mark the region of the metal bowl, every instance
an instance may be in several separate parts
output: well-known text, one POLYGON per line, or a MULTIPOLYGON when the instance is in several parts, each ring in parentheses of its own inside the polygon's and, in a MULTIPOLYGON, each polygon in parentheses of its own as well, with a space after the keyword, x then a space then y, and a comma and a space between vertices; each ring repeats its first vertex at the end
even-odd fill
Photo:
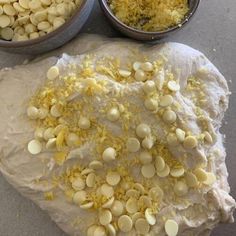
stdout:
POLYGON ((52 50, 61 46, 75 37, 87 20, 92 10, 94 4, 94 0, 83 0, 80 7, 69 20, 60 27, 54 31, 50 33, 36 39, 29 40, 23 41, 10 41, 0 40, 0 50, 2 50, 13 53, 26 54, 40 54, 52 50))
POLYGON ((185 26, 190 20, 195 13, 199 5, 200 1, 201 0, 189 0, 189 11, 186 15, 185 17, 180 24, 162 31, 153 32, 149 32, 136 29, 129 26, 128 26, 119 20, 113 13, 108 4, 107 0, 99 0, 100 5, 104 13, 114 27, 122 33, 127 36, 133 38, 137 40, 146 41, 150 41, 160 39, 169 35, 172 34, 185 26))

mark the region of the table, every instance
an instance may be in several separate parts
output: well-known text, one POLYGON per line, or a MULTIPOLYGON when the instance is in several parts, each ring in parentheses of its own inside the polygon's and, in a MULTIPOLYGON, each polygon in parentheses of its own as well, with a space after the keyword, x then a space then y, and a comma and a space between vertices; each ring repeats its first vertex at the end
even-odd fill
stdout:
MULTIPOLYGON (((176 34, 164 40, 171 41, 184 43, 203 52, 218 68, 224 75, 227 78, 232 95, 230 101, 230 107, 226 115, 223 127, 222 132, 227 134, 225 144, 227 151, 227 164, 230 176, 229 181, 231 188, 231 193, 236 199, 236 160, 235 153, 236 131, 236 124, 235 120, 236 112, 236 56, 236 0, 203 0, 197 13, 192 22, 176 34)), ((47 214, 42 211, 30 201, 25 199, 17 192, 0 176, 0 236, 65 236, 65 234, 52 222, 47 214)), ((83 29, 83 32, 102 34, 112 37, 117 36, 121 36, 107 22, 100 10, 97 2, 94 7, 92 15, 83 29)), ((21 63, 26 59, 32 57, 15 55, 0 52, 0 68, 7 66, 11 66, 21 63)), ((236 235, 236 223, 229 225, 221 225, 213 232, 212 236, 231 236, 236 235)))

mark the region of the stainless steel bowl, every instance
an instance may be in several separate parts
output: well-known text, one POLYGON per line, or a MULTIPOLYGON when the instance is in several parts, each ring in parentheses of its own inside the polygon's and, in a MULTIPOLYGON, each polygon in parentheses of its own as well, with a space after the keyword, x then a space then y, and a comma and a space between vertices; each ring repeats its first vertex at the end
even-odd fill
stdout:
POLYGON ((174 33, 182 28, 188 23, 195 13, 199 5, 200 1, 201 0, 189 0, 189 11, 183 20, 180 24, 162 31, 153 32, 149 32, 136 29, 129 26, 128 26, 119 20, 113 13, 108 4, 107 0, 99 0, 100 5, 104 13, 113 26, 122 33, 129 37, 136 39, 136 40, 149 41, 160 39, 174 33))
POLYGON ((68 21, 60 27, 54 31, 50 33, 36 39, 24 41, 10 41, 0 40, 0 50, 3 50, 9 52, 23 54, 40 54, 51 50, 57 48, 61 46, 75 37, 87 20, 92 10, 94 4, 94 0, 83 0, 83 1, 80 7, 68 21))

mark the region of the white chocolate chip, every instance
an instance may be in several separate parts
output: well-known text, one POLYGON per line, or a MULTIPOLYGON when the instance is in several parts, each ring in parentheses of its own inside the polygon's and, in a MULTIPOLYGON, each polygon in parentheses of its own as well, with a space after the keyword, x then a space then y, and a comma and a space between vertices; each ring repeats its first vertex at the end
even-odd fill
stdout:
POLYGON ((212 137, 209 132, 205 131, 204 134, 204 139, 207 143, 212 144, 213 142, 213 141, 212 137))
POLYGON ((161 171, 157 171, 157 175, 162 178, 167 177, 169 174, 170 173, 170 169, 168 165, 166 163, 165 166, 163 170, 161 171))
POLYGON ((186 182, 189 187, 196 187, 198 184, 198 179, 197 178, 193 173, 189 172, 185 174, 185 176, 186 182))
POLYGON ((109 225, 106 225, 107 231, 108 231, 110 236, 116 236, 116 231, 115 227, 111 224, 107 224, 109 225))
POLYGON ((165 223, 165 231, 168 236, 176 236, 178 233, 178 227, 179 229, 177 222, 173 220, 167 220, 165 223))
POLYGON ((177 178, 183 176, 185 171, 183 167, 179 167, 171 169, 170 174, 171 176, 177 178))
POLYGON ((152 161, 152 157, 151 153, 147 152, 148 151, 144 151, 140 153, 139 158, 139 159, 142 164, 150 164, 152 161))
POLYGON ((29 37, 30 35, 30 39, 35 39, 41 36, 39 34, 38 32, 32 32, 34 33, 30 33, 29 37))
POLYGON ((149 137, 145 137, 142 142, 142 147, 146 149, 150 149, 149 150, 154 146, 154 141, 155 141, 153 137, 151 136, 147 136, 149 137))
POLYGON ((197 147, 198 143, 197 139, 195 138, 197 137, 191 136, 187 136, 184 140, 183 144, 184 148, 188 149, 192 149, 196 147, 197 147))
POLYGON ((6 15, 0 15, 0 28, 4 28, 10 25, 11 21, 10 22, 10 17, 6 15))
POLYGON ((146 207, 152 207, 152 199, 150 197, 143 195, 139 198, 138 202, 138 206, 141 208, 146 207))
POLYGON ((111 211, 114 216, 119 216, 123 213, 124 209, 124 206, 122 202, 117 200, 115 200, 111 208, 111 211))
POLYGON ((150 230, 150 226, 148 222, 147 223, 146 219, 142 218, 140 218, 136 220, 135 225, 136 232, 139 234, 145 235, 148 234, 149 230, 150 230))
POLYGON ((167 136, 167 142, 169 146, 175 147, 179 145, 179 142, 176 135, 173 133, 169 133, 167 136))
POLYGON ((120 75, 125 78, 129 77, 131 74, 131 72, 129 71, 120 69, 119 72, 120 75))
POLYGON ((163 158, 159 156, 157 156, 155 160, 155 167, 157 172, 160 172, 164 170, 165 166, 165 162, 163 158))
POLYGON ((156 186, 152 188, 149 190, 149 196, 155 201, 158 199, 162 199, 164 195, 163 190, 158 186, 156 186))
POLYGON ((79 177, 77 177, 72 183, 72 185, 73 189, 77 191, 82 190, 85 188, 85 183, 83 179, 79 177))
POLYGON ((80 208, 86 210, 92 208, 94 204, 93 202, 87 202, 89 203, 82 204, 81 203, 80 208))
POLYGON ((80 117, 78 124, 79 128, 80 128, 85 130, 90 128, 91 127, 91 123, 89 119, 85 117, 80 117))
POLYGON ((13 16, 17 13, 15 9, 12 5, 8 4, 4 4, 3 7, 3 9, 6 14, 6 15, 11 16, 13 16))
POLYGON ((107 184, 103 184, 101 187, 101 191, 102 195, 106 196, 108 198, 112 197, 114 193, 114 191, 113 187, 112 187, 107 184))
POLYGON ((127 200, 126 204, 125 208, 126 206, 126 211, 131 214, 136 213, 138 210, 138 203, 136 199, 135 198, 131 198, 127 200))
POLYGON ((29 7, 32 11, 33 10, 37 9, 41 7, 41 2, 37 0, 31 0, 29 3, 29 7))
POLYGON ((128 151, 133 153, 139 151, 140 147, 140 143, 138 139, 134 138, 128 138, 127 143, 126 141, 126 146, 128 151))
POLYGON ((86 181, 86 185, 91 188, 94 187, 96 180, 96 175, 93 173, 91 173, 87 176, 86 181))
POLYGON ((144 138, 149 135, 150 135, 151 131, 150 127, 146 124, 144 123, 139 124, 136 128, 136 133, 139 138, 144 138))
POLYGON ((79 205, 83 204, 86 200, 87 198, 87 193, 84 191, 78 191, 74 194, 73 199, 74 204, 79 205))
POLYGON ((19 3, 18 2, 15 2, 14 1, 13 6, 16 10, 17 12, 21 13, 25 12, 25 9, 21 7, 19 3))
POLYGON ((112 186, 114 186, 118 184, 119 183, 121 178, 118 172, 111 172, 107 174, 106 179, 107 183, 112 186))
POLYGON ((51 138, 47 141, 46 145, 46 149, 52 149, 56 147, 56 138, 51 138))
POLYGON ((52 2, 52 0, 40 0, 42 4, 42 5, 49 6, 52 2))
POLYGON ((52 21, 54 29, 56 29, 63 25, 65 23, 65 19, 64 19, 61 17, 56 17, 53 19, 53 23, 52 21))
POLYGON ((44 133, 44 134, 43 136, 46 142, 48 140, 55 137, 54 133, 54 129, 53 128, 49 128, 45 130, 44 133))
POLYGON ((152 111, 153 111, 157 110, 158 106, 158 101, 156 99, 152 98, 147 98, 146 100, 145 98, 144 104, 146 109, 152 111))
POLYGON ((207 173, 204 169, 200 168, 199 168, 195 170, 194 173, 197 178, 199 182, 203 182, 207 180, 207 173))
POLYGON ((56 9, 56 7, 54 6, 50 6, 48 9, 48 14, 50 15, 57 16, 58 15, 56 9))
POLYGON ((37 119, 39 115, 39 111, 36 107, 32 106, 30 106, 29 108, 28 106, 27 112, 27 116, 31 119, 37 119))
POLYGON ((73 133, 69 133, 66 138, 66 143, 69 147, 73 147, 74 146, 79 142, 79 138, 77 134, 73 133))
POLYGON ((141 69, 144 71, 149 72, 153 71, 153 67, 154 68, 152 64, 153 63, 147 62, 141 64, 141 69))
POLYGON ((93 236, 107 236, 107 234, 105 228, 102 226, 97 226, 95 230, 94 229, 94 233, 93 236))
POLYGON ((94 236, 94 233, 98 226, 97 225, 93 225, 91 226, 87 229, 87 233, 86 236, 94 236))
MULTIPOLYGON (((47 11, 45 10, 41 10, 43 11, 39 11, 35 13, 34 17, 37 22, 40 22, 48 20, 47 19, 47 11)), ((57 77, 56 75, 55 79, 57 77)), ((59 74, 58 75, 59 77, 59 74)))
POLYGON ((3 38, 1 39, 7 40, 11 40, 13 38, 14 32, 10 27, 8 27, 1 29, 0 34, 0 36, 3 38))
POLYGON ((20 35, 16 33, 13 37, 12 41, 24 41, 28 40, 28 36, 26 34, 20 35))
POLYGON ((177 139, 181 142, 183 142, 185 138, 185 131, 181 130, 183 129, 178 128, 176 129, 176 133, 177 139))
POLYGON ((57 78, 59 75, 59 68, 56 66, 52 66, 52 68, 51 66, 47 72, 47 77, 49 80, 53 80, 57 78))
POLYGON ((149 80, 147 81, 143 84, 143 89, 146 94, 152 93, 156 91, 156 86, 154 81, 149 80))
POLYGON ((134 224, 135 224, 135 223, 138 219, 143 217, 143 214, 141 212, 137 212, 132 215, 132 220, 134 224))
POLYGON ((154 79, 156 83, 157 88, 159 91, 162 90, 164 83, 165 77, 163 68, 162 70, 157 72, 154 77, 154 79))
POLYGON ((125 109, 124 105, 122 104, 118 104, 118 106, 120 113, 124 113, 125 109))
POLYGON ((183 196, 187 194, 188 192, 188 187, 185 182, 181 181, 179 181, 175 183, 174 187, 174 191, 177 196, 183 196))
POLYGON ((81 173, 81 175, 87 175, 94 172, 94 170, 93 169, 85 168, 81 173))
POLYGON ((129 182, 123 180, 121 183, 121 187, 125 190, 128 191, 126 190, 130 189, 131 186, 129 182))
POLYGON ((134 61, 133 66, 134 71, 137 71, 139 68, 140 70, 141 64, 140 62, 135 62, 134 61))
POLYGON ((24 29, 25 27, 25 32, 29 34, 32 33, 34 33, 36 31, 36 27, 32 24, 28 23, 30 24, 25 25, 24 29))
POLYGON ((57 118, 61 116, 60 107, 60 106, 56 104, 52 106, 50 110, 50 114, 54 117, 57 118))
POLYGON ((31 140, 28 144, 28 151, 33 155, 39 154, 42 150, 42 145, 40 141, 36 140, 31 140))
POLYGON ((133 224, 132 219, 127 215, 123 215, 119 217, 118 222, 118 226, 121 231, 127 233, 130 231, 131 231, 133 224))
POLYGON ((103 160, 107 162, 112 161, 116 159, 116 156, 117 154, 115 149, 111 147, 109 147, 105 149, 102 155, 103 160))
POLYGON ((180 85, 175 81, 169 81, 167 85, 168 89, 174 92, 176 92, 180 90, 180 85))
POLYGON ((137 198, 141 195, 140 194, 137 190, 133 189, 128 189, 130 190, 127 190, 125 195, 128 197, 132 197, 137 198))
POLYGON ((150 178, 154 177, 156 170, 153 164, 147 164, 143 166, 142 165, 141 172, 144 177, 149 179, 150 178))
MULTIPOLYGON (((133 186, 134 189, 138 190, 140 194, 144 194, 145 193, 145 189, 143 185, 139 183, 135 183, 133 186)), ((146 164, 148 164, 147 162, 146 164)))
POLYGON ((66 126, 64 124, 60 124, 58 125, 54 128, 53 133, 57 136, 62 130, 66 129, 66 126))
POLYGON ((115 198, 113 197, 111 198, 101 206, 104 208, 111 208, 114 202, 115 198))
POLYGON ((142 70, 138 69, 135 73, 135 75, 134 76, 136 81, 145 81, 147 77, 146 76, 145 72, 142 70))
POLYGON ((48 113, 48 109, 44 108, 40 108, 38 111, 38 118, 41 119, 45 119, 47 116, 49 112, 48 113))
POLYGON ((160 98, 160 106, 165 107, 171 106, 173 102, 174 101, 172 96, 170 95, 166 95, 160 98))
POLYGON ((112 215, 110 211, 108 210, 100 210, 99 215, 99 221, 101 225, 105 225, 104 226, 109 224, 112 220, 112 215))
POLYGON ((150 225, 155 225, 156 223, 156 218, 153 213, 151 208, 147 208, 145 211, 145 217, 147 221, 149 224, 150 225))
POLYGON ((63 3, 60 3, 56 5, 56 8, 57 14, 62 16, 67 14, 67 12, 65 12, 69 9, 65 8, 68 6, 63 3))
POLYGON ((45 21, 41 21, 43 22, 38 23, 37 27, 39 31, 40 30, 45 31, 51 27, 49 26, 51 26, 49 22, 45 21))
POLYGON ((4 7, 0 6, 0 15, 4 14, 3 13, 3 8, 4 7))
POLYGON ((112 107, 114 108, 112 108, 108 111, 107 116, 108 120, 113 121, 111 122, 117 121, 120 117, 120 112, 118 108, 112 107))
MULTIPOLYGON (((18 20, 19 25, 22 25, 27 24, 30 18, 27 14, 26 16, 23 16, 19 18, 18 18, 17 22, 18 20)), ((25 33, 25 37, 27 37, 28 39, 28 37, 25 33)))
POLYGON ((89 168, 96 170, 101 169, 103 166, 102 162, 95 160, 93 162, 92 160, 89 164, 89 168))
POLYGON ((19 2, 20 6, 26 9, 29 9, 29 0, 19 0, 19 2))
POLYGON ((168 110, 164 112, 162 117, 165 123, 170 124, 174 123, 176 121, 177 117, 175 112, 171 110, 168 110))
POLYGON ((216 181, 216 177, 214 173, 208 172, 207 173, 207 178, 203 183, 210 186, 211 185, 213 185, 216 181))

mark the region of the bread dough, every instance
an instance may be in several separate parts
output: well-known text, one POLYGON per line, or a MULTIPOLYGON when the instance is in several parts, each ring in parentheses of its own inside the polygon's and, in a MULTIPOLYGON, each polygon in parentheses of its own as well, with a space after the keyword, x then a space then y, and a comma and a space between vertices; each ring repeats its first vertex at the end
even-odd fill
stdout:
MULTIPOLYGON (((36 156, 32 156, 27 149, 28 142, 34 138, 35 122, 28 119, 26 112, 31 97, 45 84, 47 70, 52 66, 57 65, 62 76, 76 71, 72 68, 68 69, 69 64, 81 65, 88 54, 91 58, 92 65, 106 58, 120 58, 120 68, 127 69, 133 62, 146 60, 153 62, 160 59, 164 61, 162 70, 166 77, 170 71, 180 85, 180 91, 174 93, 174 98, 183 108, 176 112, 180 127, 194 135, 200 135, 203 130, 201 119, 196 113, 196 106, 204 118, 204 126, 212 135, 214 141, 213 145, 199 145, 195 148, 188 151, 188 158, 184 157, 185 151, 165 143, 172 156, 188 169, 195 169, 201 164, 209 172, 213 172, 217 178, 216 182, 212 185, 197 189, 189 189, 183 201, 173 201, 168 195, 172 196, 173 192, 167 187, 163 204, 156 216, 156 224, 151 226, 150 235, 165 235, 164 223, 166 219, 173 219, 179 224, 179 235, 209 235, 212 229, 220 222, 232 222, 235 202, 229 194, 230 189, 227 180, 228 175, 225 163, 226 154, 223 144, 223 137, 219 131, 224 114, 228 106, 228 99, 229 93, 226 81, 220 73, 203 54, 185 45, 176 43, 169 43, 153 46, 147 46, 119 39, 112 40, 93 35, 82 37, 57 52, 49 54, 40 59, 29 64, 1 70, 0 75, 0 134, 0 170, 9 182, 26 197, 33 201, 49 213, 53 221, 69 235, 86 235, 88 227, 94 224, 98 224, 97 211, 82 209, 73 203, 65 193, 65 186, 61 183, 55 187, 55 183, 52 179, 78 164, 86 165, 97 157, 94 151, 96 144, 93 140, 85 142, 76 152, 76 158, 68 158, 61 167, 53 160, 51 151, 44 151, 36 156), (205 101, 199 102, 201 96, 198 90, 188 90, 187 87, 192 76, 200 82, 205 101), (53 191, 53 201, 50 195, 53 191)), ((168 127, 159 119, 146 109, 140 96, 143 92, 143 82, 132 81, 127 83, 114 81, 111 76, 98 72, 95 79, 106 81, 108 90, 108 96, 104 95, 100 98, 92 97, 90 101, 94 108, 92 114, 99 123, 107 127, 112 134, 116 136, 122 135, 122 128, 116 123, 110 121, 100 112, 111 104, 111 100, 116 98, 116 94, 121 92, 126 95, 120 98, 119 103, 131 103, 138 108, 137 118, 152 127, 152 132, 158 135, 158 140, 166 140, 168 127)), ((134 178, 139 182, 142 177, 138 168, 129 167, 134 178)), ((157 176, 157 183, 161 186, 168 184, 163 178, 157 176)), ((135 137, 134 128, 131 124, 128 134, 135 137)), ((135 235, 134 229, 123 235, 135 235)), ((78 94, 73 99, 82 99, 78 94)), ((135 113, 132 107, 130 113, 135 113)), ((134 155, 129 154, 128 158, 134 155)), ((106 172, 106 168, 101 172, 106 172)))

